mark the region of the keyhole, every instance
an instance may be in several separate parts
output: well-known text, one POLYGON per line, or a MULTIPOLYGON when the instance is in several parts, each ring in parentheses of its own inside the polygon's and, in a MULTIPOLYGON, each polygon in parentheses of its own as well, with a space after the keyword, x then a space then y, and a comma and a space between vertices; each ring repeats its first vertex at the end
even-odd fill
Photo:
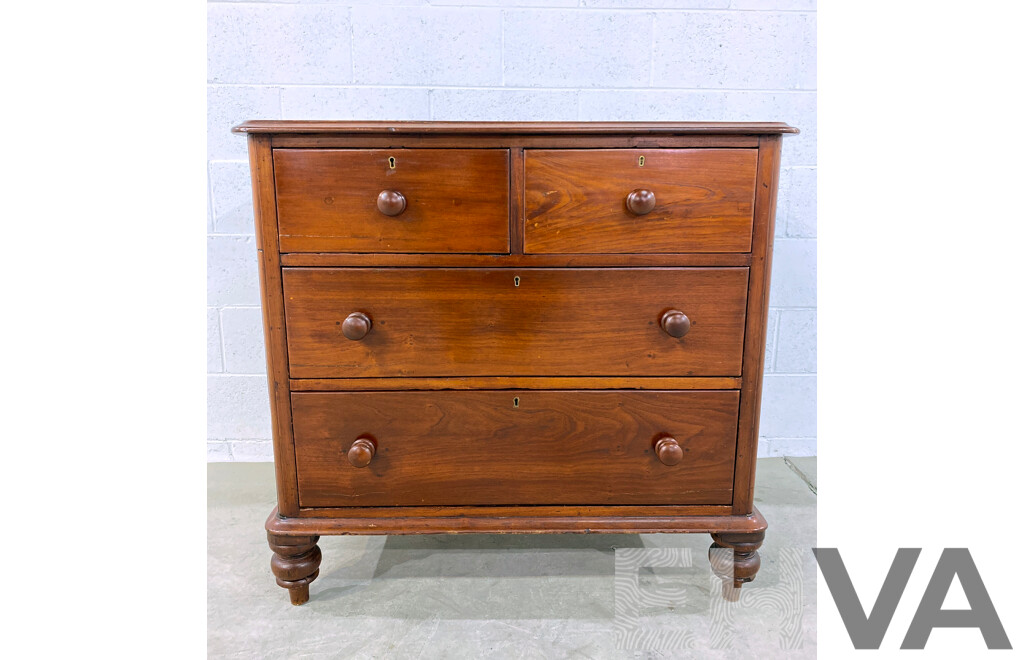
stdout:
POLYGON ((519 408, 519 403, 520 401, 519 397, 514 397, 513 400, 513 407, 515 408, 519 408))
POLYGON ((521 280, 519 276, 514 276, 514 285, 515 287, 519 287, 520 283, 521 280))
POLYGON ((640 157, 639 155, 638 163, 640 167, 643 167, 645 163, 645 156, 641 155, 640 157))
POLYGON ((395 157, 389 157, 388 160, 390 169, 395 169, 396 165, 396 161, 395 157))

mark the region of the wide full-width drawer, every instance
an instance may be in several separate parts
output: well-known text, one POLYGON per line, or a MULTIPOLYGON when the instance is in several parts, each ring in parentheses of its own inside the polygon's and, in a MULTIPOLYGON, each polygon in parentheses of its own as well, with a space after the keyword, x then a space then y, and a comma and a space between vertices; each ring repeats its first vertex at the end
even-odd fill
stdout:
POLYGON ((451 505, 626 505, 730 504, 731 500, 739 397, 738 391, 510 391, 362 392, 292 393, 292 405, 300 506, 310 507, 451 505))
POLYGON ((507 149, 274 149, 274 164, 281 252, 482 253, 507 253, 509 249, 509 155, 507 149))
POLYGON ((751 249, 757 149, 596 149, 592 150, 527 150, 525 154, 525 253, 680 253, 747 252, 751 249))
POLYGON ((741 371, 748 268, 527 269, 396 269, 284 268, 283 277, 290 378, 476 376, 738 376, 741 371))

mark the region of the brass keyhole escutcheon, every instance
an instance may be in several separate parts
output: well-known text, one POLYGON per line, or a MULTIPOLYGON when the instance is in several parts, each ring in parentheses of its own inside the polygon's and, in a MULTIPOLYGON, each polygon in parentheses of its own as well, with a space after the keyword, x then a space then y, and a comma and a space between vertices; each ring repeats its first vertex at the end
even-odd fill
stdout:
POLYGON ((396 161, 395 157, 390 157, 388 158, 389 168, 393 170, 396 168, 396 161))
POLYGON ((638 163, 639 167, 643 167, 645 164, 645 156, 641 155, 640 157, 639 155, 638 163))
POLYGON ((514 397, 513 400, 513 408, 519 408, 519 405, 520 401, 519 397, 514 397))
POLYGON ((514 276, 514 286, 519 288, 521 280, 520 276, 516 275, 518 276, 514 276))

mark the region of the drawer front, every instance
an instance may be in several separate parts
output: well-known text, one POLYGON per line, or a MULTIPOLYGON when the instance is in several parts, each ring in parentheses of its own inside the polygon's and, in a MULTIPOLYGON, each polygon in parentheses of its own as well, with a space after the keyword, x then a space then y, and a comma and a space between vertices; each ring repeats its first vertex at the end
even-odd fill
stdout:
MULTIPOLYGON (((625 505, 730 504, 731 500, 739 395, 738 391, 511 391, 373 392, 293 393, 292 404, 300 506, 312 507, 450 505, 625 505), (676 440, 682 457, 674 466, 661 462, 655 449, 656 442, 665 436, 676 440), (348 456, 358 438, 376 445, 368 465, 355 468, 348 456)), ((364 449, 355 460, 370 456, 364 449)))
POLYGON ((597 149, 593 150, 527 150, 525 160, 525 202, 526 208, 525 249, 526 253, 636 253, 747 252, 751 249, 757 149, 597 149))
POLYGON ((275 149, 274 160, 281 252, 486 253, 508 253, 509 247, 509 155, 506 149, 443 149, 337 150, 275 149))
POLYGON ((748 271, 744 268, 540 269, 396 269, 283 268, 283 277, 290 378, 458 376, 740 376, 748 271), (674 321, 669 331, 689 322, 689 331, 679 339, 662 328, 663 317, 674 321), (350 339, 368 329, 362 338, 350 339))

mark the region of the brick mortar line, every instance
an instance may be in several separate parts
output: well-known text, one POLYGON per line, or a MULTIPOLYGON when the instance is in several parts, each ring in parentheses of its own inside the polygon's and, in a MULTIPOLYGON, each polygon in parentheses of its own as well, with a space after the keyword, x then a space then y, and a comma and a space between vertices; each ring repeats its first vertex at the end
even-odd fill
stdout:
POLYGON ((259 377, 265 379, 267 375, 266 373, 232 373, 228 372, 218 373, 212 373, 208 372, 207 376, 237 377, 259 377))
MULTIPOLYGON (((450 10, 469 9, 483 9, 507 11, 533 11, 550 12, 555 11, 605 13, 626 13, 649 12, 672 14, 797 14, 816 15, 816 10, 767 8, 763 9, 751 8, 661 8, 639 7, 598 7, 578 5, 574 6, 509 6, 464 4, 436 5, 429 4, 357 5, 352 7, 371 7, 378 12, 382 9, 386 10, 417 9, 446 9, 450 10)), ((328 7, 343 8, 336 2, 236 2, 229 0, 208 0, 207 4, 237 7, 328 7)))
POLYGON ((692 88, 643 86, 623 87, 592 87, 588 86, 562 87, 485 85, 403 84, 335 83, 282 83, 260 82, 221 82, 208 80, 206 84, 210 87, 255 87, 271 89, 299 88, 376 89, 441 89, 495 91, 535 91, 602 92, 623 91, 627 92, 648 91, 705 92, 742 92, 763 93, 816 94, 817 88, 798 89, 746 88, 692 88))
POLYGON ((214 207, 213 180, 211 170, 212 161, 207 158, 207 165, 206 170, 208 211, 210 215, 210 223, 212 226, 214 232, 216 231, 217 217, 214 207))
POLYGON ((221 353, 220 359, 221 365, 220 373, 227 373, 225 334, 223 328, 222 309, 217 309, 216 314, 217 317, 218 335, 221 353))
POLYGON ((348 7, 347 15, 349 26, 349 44, 350 66, 350 74, 353 81, 356 77, 355 73, 354 50, 354 41, 353 20, 352 16, 354 7, 348 7))
POLYGON ((656 31, 657 15, 652 13, 651 19, 650 32, 651 36, 650 41, 651 46, 650 49, 649 76, 648 87, 653 87, 654 81, 655 54, 656 50, 655 46, 656 42, 656 31))

